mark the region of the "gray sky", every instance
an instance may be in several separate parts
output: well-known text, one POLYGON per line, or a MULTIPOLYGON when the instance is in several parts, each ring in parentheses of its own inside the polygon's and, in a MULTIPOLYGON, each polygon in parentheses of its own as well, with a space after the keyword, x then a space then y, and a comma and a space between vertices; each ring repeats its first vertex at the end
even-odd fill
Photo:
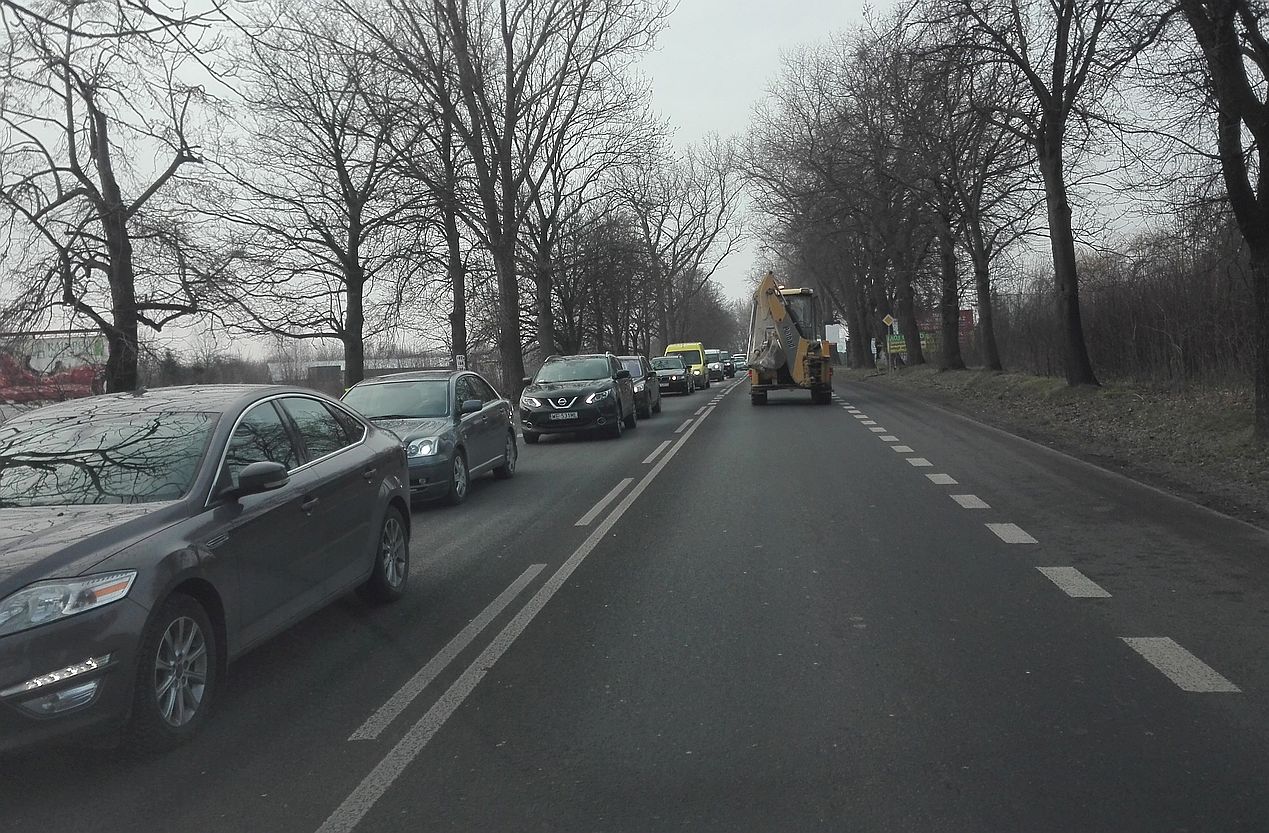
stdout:
MULTIPOLYGON (((658 42, 658 50, 642 63, 653 84, 654 106, 678 128, 677 140, 683 146, 713 131, 723 136, 743 135, 748 129, 751 110, 780 70, 780 53, 846 28, 859 21, 866 4, 860 0, 681 0, 658 42)), ((726 260, 716 276, 728 295, 741 297, 755 256, 752 244, 726 260)), ((873 8, 889 7, 887 0, 879 0, 873 8)))

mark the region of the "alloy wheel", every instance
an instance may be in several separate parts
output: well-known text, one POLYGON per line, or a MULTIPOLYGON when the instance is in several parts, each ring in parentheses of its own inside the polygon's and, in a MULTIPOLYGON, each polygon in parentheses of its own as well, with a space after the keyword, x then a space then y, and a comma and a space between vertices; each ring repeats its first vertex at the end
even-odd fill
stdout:
POLYGON ((384 578, 387 584, 393 588, 399 588, 404 581, 407 571, 407 551, 404 532, 400 520, 391 512, 385 522, 381 537, 380 550, 384 578))
POLYGON ((173 620, 168 626, 159 643, 155 658, 154 673, 155 694, 161 716, 168 725, 178 728, 184 726, 194 719, 201 707, 206 689, 209 659, 206 639, 198 623, 189 617, 182 616, 173 620))

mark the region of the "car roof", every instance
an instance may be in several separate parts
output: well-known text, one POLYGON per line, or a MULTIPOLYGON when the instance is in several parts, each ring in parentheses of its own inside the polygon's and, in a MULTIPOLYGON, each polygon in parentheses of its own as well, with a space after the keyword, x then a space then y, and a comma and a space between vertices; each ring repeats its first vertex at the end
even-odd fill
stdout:
POLYGON ((640 360, 644 358, 642 355, 622 355, 617 358, 623 360, 640 360))
POLYGON ((356 385, 370 385, 382 383, 429 380, 447 380, 459 374, 474 372, 467 370, 439 369, 435 370, 422 370, 401 372, 366 378, 356 385))
POLYGON ((313 395, 316 391, 278 385, 213 384, 164 387, 80 398, 49 405, 25 412, 9 421, 13 423, 29 420, 68 419, 89 415, 96 417, 120 416, 151 412, 187 412, 220 413, 236 410, 255 400, 277 393, 292 393, 313 395))

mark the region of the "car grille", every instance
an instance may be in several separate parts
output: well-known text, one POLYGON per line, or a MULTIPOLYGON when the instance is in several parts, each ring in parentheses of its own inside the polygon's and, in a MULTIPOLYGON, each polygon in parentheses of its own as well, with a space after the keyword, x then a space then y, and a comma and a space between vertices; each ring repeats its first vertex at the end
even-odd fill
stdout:
POLYGON ((553 398, 543 398, 553 408, 560 410, 570 408, 576 402, 578 397, 557 397, 553 398))

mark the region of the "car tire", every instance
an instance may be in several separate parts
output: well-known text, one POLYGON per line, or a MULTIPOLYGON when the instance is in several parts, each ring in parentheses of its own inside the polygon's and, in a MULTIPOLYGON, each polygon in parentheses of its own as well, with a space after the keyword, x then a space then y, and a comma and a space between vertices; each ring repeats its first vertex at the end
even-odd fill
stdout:
POLYGON ((608 426, 608 436, 612 439, 620 439, 623 433, 623 426, 624 418, 619 414, 608 426))
POLYGON ((462 449, 455 449, 452 463, 449 487, 444 498, 445 503, 452 506, 457 506, 465 501, 470 485, 470 476, 465 455, 462 449))
POLYGON ((536 444, 539 442, 541 435, 537 432, 525 430, 523 434, 524 439, 527 444, 536 444))
POLYGON ((514 433, 508 431, 504 456, 504 463, 493 470, 494 477, 498 479, 509 479, 514 476, 516 466, 518 458, 518 449, 514 433))
POLYGON ((652 415, 652 408, 650 404, 647 404, 637 409, 639 419, 650 419, 652 415))
POLYGON ((155 751, 171 749, 189 740, 205 722, 218 692, 220 670, 218 636, 205 609, 195 598, 182 593, 174 593, 165 599, 145 627, 140 644, 128 735, 138 747, 155 751))
POLYGON ((384 604, 396 601, 403 597, 409 576, 410 560, 408 528, 401 512, 394 506, 388 506, 374 552, 374 564, 370 578, 357 589, 360 596, 372 604, 384 604))
POLYGON ((640 415, 636 403, 632 402, 632 406, 630 410, 624 418, 624 422, 625 428, 632 429, 636 428, 638 419, 640 415))

